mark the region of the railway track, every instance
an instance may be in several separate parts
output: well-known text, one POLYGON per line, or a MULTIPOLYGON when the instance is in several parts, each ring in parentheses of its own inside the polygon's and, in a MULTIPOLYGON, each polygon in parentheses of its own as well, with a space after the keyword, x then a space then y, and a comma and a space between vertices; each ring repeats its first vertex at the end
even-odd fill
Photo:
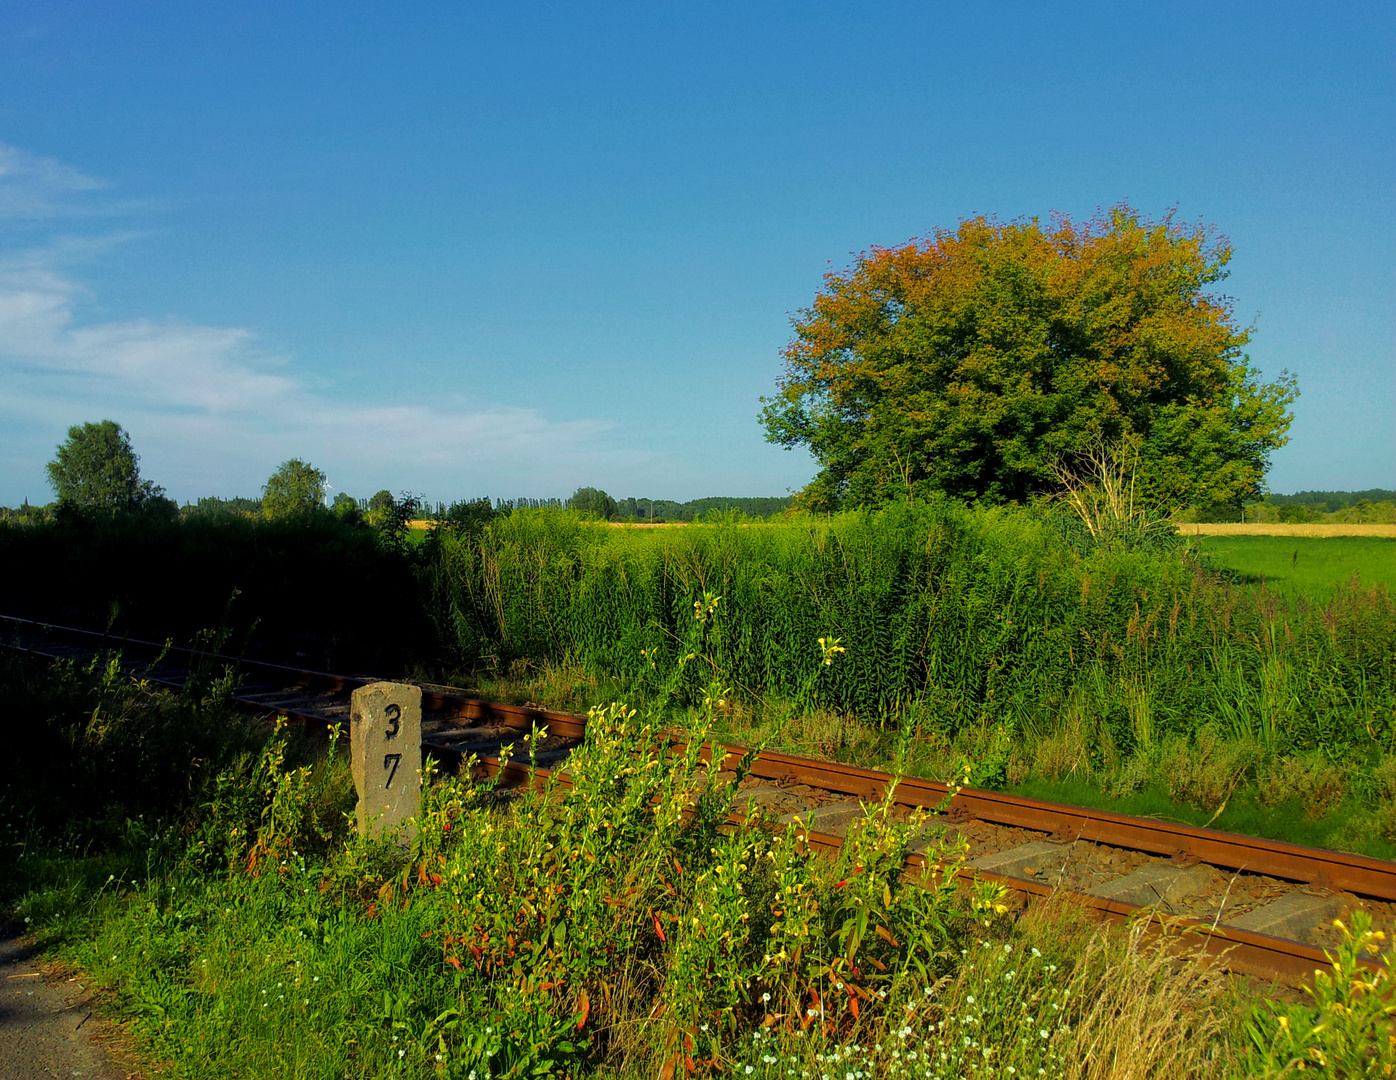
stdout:
MULTIPOLYGON (((1297 985, 1328 964, 1321 949, 1338 944, 1332 920, 1365 909, 1388 935, 1396 929, 1396 862, 966 788, 958 791, 946 812, 931 819, 907 860, 911 871, 927 866, 922 850, 941 834, 961 835, 970 847, 966 872, 999 881, 1027 900, 1055 894, 1112 919, 1129 919, 1149 910, 1196 932, 1207 952, 1221 958, 1229 969, 1297 985)), ((94 651, 119 650, 133 671, 155 683, 182 688, 194 662, 238 665, 242 677, 233 696, 246 708, 289 716, 314 726, 348 722, 351 692, 372 679, 222 657, 0 615, 0 641, 12 648, 53 658, 90 659, 94 651)), ((530 768, 501 758, 502 749, 536 727, 548 729, 536 752, 536 778, 543 779, 565 766, 566 756, 585 738, 586 717, 482 700, 453 688, 423 682, 423 751, 450 765, 472 755, 505 785, 524 783, 530 768)), ((836 849, 869 802, 883 799, 894 778, 884 772, 769 750, 760 754, 739 787, 738 806, 758 805, 783 822, 794 823, 813 848, 836 849)), ((917 808, 934 809, 946 800, 945 784, 904 776, 893 790, 894 815, 908 816, 917 808)), ((712 743, 704 749, 709 771, 722 776, 747 748, 712 743)))

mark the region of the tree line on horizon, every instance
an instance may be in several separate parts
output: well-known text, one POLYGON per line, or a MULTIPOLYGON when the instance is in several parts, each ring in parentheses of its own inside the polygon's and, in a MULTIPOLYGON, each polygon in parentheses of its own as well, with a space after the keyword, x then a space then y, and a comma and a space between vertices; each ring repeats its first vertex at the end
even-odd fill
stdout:
POLYGON ((596 487, 580 487, 568 498, 467 499, 432 507, 419 496, 382 489, 369 498, 356 498, 342 491, 328 498, 326 473, 300 458, 287 459, 268 479, 259 498, 206 496, 181 505, 166 496, 163 488, 140 475, 139 459, 126 430, 110 419, 72 426, 46 469, 56 499, 51 503, 0 509, 0 520, 47 520, 64 516, 135 514, 168 521, 176 518, 263 517, 278 520, 325 511, 339 518, 376 526, 396 524, 399 528, 420 515, 449 523, 477 522, 517 510, 555 508, 575 510, 609 521, 695 521, 713 510, 737 510, 755 518, 781 513, 793 503, 793 497, 709 497, 686 501, 643 498, 615 499, 596 487))
MULTIPOLYGON (((50 520, 65 513, 133 513, 164 519, 239 517, 285 518, 323 511, 342 519, 380 527, 396 523, 398 529, 417 517, 473 528, 499 516, 526 509, 571 509, 608 521, 639 523, 697 522, 713 511, 738 511, 751 518, 768 519, 800 507, 800 496, 742 497, 708 497, 684 501, 635 497, 616 499, 597 487, 580 487, 568 498, 467 499, 431 505, 408 491, 395 495, 385 488, 366 499, 340 492, 328 499, 325 473, 300 458, 288 459, 268 479, 259 498, 206 496, 181 505, 166 496, 163 488, 140 476, 139 461, 127 433, 113 420, 73 425, 46 469, 56 497, 53 503, 0 507, 0 520, 17 522, 50 520)), ((1179 519, 1203 521, 1269 521, 1303 523, 1326 520, 1396 520, 1396 490, 1375 488, 1358 491, 1302 491, 1292 494, 1267 494, 1260 500, 1181 511, 1179 519)))

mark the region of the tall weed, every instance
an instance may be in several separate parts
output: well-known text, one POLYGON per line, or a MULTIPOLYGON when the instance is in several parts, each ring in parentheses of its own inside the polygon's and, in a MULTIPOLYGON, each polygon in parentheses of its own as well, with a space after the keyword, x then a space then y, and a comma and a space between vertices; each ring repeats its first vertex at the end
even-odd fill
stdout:
MULTIPOLYGON (((889 985, 909 976, 934 979, 947 964, 948 948, 975 914, 957 903, 948 873, 923 887, 902 878, 903 855, 920 822, 894 823, 888 806, 875 807, 832 865, 806 852, 793 827, 777 827, 753 811, 737 828, 725 825, 745 765, 731 777, 709 776, 698 759, 705 728, 691 728, 678 743, 668 741, 653 720, 619 704, 591 711, 585 744, 569 760, 568 779, 521 792, 498 814, 465 812, 476 795, 461 788, 459 815, 440 830, 423 828, 431 854, 423 853, 417 880, 431 884, 428 902, 438 911, 442 956, 455 975, 458 1029, 441 1053, 449 1074, 573 1069, 601 1055, 631 1062, 659 1057, 669 1073, 723 1068, 751 1029, 777 1023, 834 1032, 883 1007, 889 985), (505 1033, 496 1039, 471 1017, 487 1017, 505 1033)), ((956 866, 963 853, 931 847, 933 861, 956 866)))
POLYGON ((692 703, 713 680, 747 702, 790 702, 871 723, 908 721, 948 738, 978 727, 1016 732, 1063 708, 1082 709, 1098 751, 1128 757, 1210 726, 1271 753, 1387 747, 1396 736, 1396 605, 1384 590, 1352 586, 1319 605, 1260 589, 1236 586, 1205 570, 1182 551, 1079 545, 1065 537, 1056 515, 1040 508, 973 509, 946 501, 758 525, 731 522, 652 531, 615 529, 556 511, 516 513, 471 536, 443 535, 437 561, 426 570, 433 619, 460 667, 506 669, 514 662, 575 664, 630 686, 637 698, 672 693, 692 703), (696 639, 693 612, 705 596, 721 598, 723 619, 696 639), (834 668, 824 667, 818 639, 846 642, 847 653, 834 668), (667 676, 686 657, 689 675, 674 685, 667 676))

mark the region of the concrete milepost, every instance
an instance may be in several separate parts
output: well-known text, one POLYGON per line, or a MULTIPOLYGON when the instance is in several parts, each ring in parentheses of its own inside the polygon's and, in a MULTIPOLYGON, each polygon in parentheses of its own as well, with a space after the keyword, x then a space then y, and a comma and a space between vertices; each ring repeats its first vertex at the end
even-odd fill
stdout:
POLYGON ((421 689, 417 686, 377 681, 353 690, 351 712, 351 752, 353 777, 358 795, 357 824, 360 834, 375 837, 397 836, 400 843, 410 843, 415 829, 406 823, 417 816, 420 808, 421 762, 421 689))

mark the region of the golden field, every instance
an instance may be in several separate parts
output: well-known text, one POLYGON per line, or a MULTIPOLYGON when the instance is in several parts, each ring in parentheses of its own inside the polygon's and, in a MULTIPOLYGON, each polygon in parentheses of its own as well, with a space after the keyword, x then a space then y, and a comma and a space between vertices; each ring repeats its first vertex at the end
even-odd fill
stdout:
POLYGON ((1396 524, 1384 523, 1178 523, 1176 527, 1181 535, 1264 536, 1324 538, 1329 537, 1373 537, 1396 538, 1396 524))

